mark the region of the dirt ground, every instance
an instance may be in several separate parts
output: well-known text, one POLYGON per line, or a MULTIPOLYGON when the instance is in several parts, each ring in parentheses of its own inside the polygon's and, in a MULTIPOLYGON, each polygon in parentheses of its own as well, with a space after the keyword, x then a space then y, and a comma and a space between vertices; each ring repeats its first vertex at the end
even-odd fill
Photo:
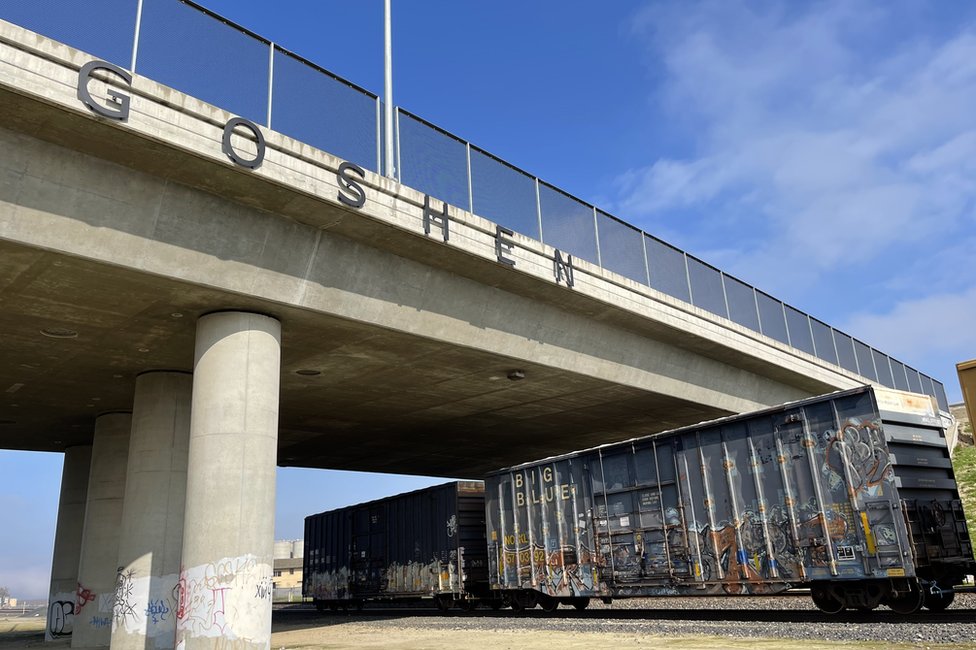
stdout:
MULTIPOLYGON (((782 650, 789 641, 781 640, 740 640, 700 637, 674 638, 586 632, 582 633, 502 630, 492 632, 477 630, 429 630, 405 627, 392 631, 388 629, 378 630, 363 623, 351 623, 333 628, 315 628, 274 632, 272 636, 272 650, 316 649, 341 650, 356 648, 394 650, 456 650, 460 648, 473 648, 507 650, 591 650, 595 648, 611 648, 615 650, 648 649, 691 650, 717 650, 721 649, 746 650, 782 650)), ((835 650, 851 646, 844 644, 812 644, 804 642, 804 650, 835 650)), ((871 644, 857 647, 866 650, 879 650, 894 646, 871 644)), ((916 648, 920 646, 904 646, 904 648, 916 648)))
MULTIPOLYGON (((454 629, 424 629, 423 619, 405 619, 393 628, 363 620, 334 622, 326 625, 288 624, 277 623, 273 627, 271 650, 339 650, 354 649, 419 650, 495 649, 502 650, 590 650, 595 647, 610 648, 614 650, 656 649, 677 650, 779 650, 802 643, 803 650, 834 650, 855 647, 859 650, 903 650, 936 647, 943 650, 965 646, 861 643, 793 642, 782 639, 734 639, 723 637, 668 637, 600 632, 578 632, 519 630, 502 630, 490 631, 465 628, 461 623, 454 629)), ((11 650, 18 648, 70 648, 68 638, 45 644, 43 637, 45 620, 41 617, 0 618, 0 650, 11 650)))

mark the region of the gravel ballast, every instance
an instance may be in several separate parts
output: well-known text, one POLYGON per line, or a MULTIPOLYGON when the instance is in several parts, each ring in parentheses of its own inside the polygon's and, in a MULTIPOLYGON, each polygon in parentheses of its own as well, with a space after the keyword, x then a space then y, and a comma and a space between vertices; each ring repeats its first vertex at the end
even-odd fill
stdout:
POLYGON ((320 614, 304 609, 275 612, 279 622, 336 625, 339 619, 392 629, 419 628, 427 630, 470 630, 515 632, 522 630, 580 633, 606 633, 674 637, 723 637, 731 639, 785 639, 848 643, 853 642, 873 642, 877 644, 913 644, 921 647, 945 644, 976 645, 976 594, 958 594, 952 606, 943 613, 935 614, 925 611, 909 616, 898 615, 882 606, 870 613, 850 612, 837 616, 822 614, 806 596, 788 596, 617 600, 609 606, 595 600, 585 612, 561 608, 552 615, 537 609, 517 616, 505 611, 477 610, 471 613, 453 612, 443 614, 425 610, 367 609, 362 612, 336 615, 320 614))

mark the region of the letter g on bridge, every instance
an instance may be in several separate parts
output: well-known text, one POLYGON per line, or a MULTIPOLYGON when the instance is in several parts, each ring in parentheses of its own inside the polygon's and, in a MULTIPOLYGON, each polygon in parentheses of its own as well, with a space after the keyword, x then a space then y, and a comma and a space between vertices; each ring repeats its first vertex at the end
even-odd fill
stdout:
POLYGON ((132 77, 130 73, 119 67, 105 61, 97 60, 86 63, 79 71, 78 94, 78 99, 84 103, 90 109, 97 114, 107 118, 123 121, 127 120, 129 115, 130 97, 111 88, 107 89, 107 94, 110 99, 105 105, 96 102, 90 92, 88 87, 94 71, 101 70, 110 72, 124 80, 127 85, 131 85, 132 77))

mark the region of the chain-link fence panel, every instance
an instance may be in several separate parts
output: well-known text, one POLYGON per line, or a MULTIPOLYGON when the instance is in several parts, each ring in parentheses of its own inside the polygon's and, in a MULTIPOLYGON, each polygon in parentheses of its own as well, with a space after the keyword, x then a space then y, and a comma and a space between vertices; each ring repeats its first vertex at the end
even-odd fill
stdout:
POLYGON ((259 124, 267 125, 271 44, 242 29, 189 5, 171 0, 144 0, 138 54, 137 70, 139 74, 259 124))
POLYGON ((379 172, 377 161, 377 105, 375 96, 345 81, 326 72, 286 51, 275 48, 271 124, 274 130, 369 170, 379 172))
POLYGON ((4 0, 0 5, 0 16, 5 20, 124 68, 130 68, 136 25, 137 3, 133 0, 4 0))
POLYGON ((539 183, 539 192, 542 221, 542 232, 543 242, 557 249, 596 264, 598 263, 595 226, 593 208, 556 188, 544 183, 539 183))

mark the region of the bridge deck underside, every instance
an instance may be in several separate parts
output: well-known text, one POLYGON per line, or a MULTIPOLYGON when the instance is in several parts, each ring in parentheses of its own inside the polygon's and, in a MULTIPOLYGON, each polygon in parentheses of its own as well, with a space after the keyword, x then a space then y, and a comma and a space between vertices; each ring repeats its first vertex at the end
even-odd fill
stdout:
MULTIPOLYGON (((513 359, 296 309, 274 307, 283 325, 279 457, 282 465, 472 477, 509 463, 647 433, 724 414, 695 404, 513 359), (524 370, 525 380, 513 381, 506 377, 514 369, 524 370), (312 376, 297 374, 300 369, 321 372, 312 376)), ((0 242, 0 326, 5 344, 0 348, 0 391, 4 403, 0 448, 51 451, 90 441, 92 420, 100 412, 131 409, 135 374, 148 369, 192 369, 195 319, 218 304, 267 312, 267 303, 53 253, 0 242), (40 333, 53 327, 77 331, 77 338, 56 339, 40 333)))

